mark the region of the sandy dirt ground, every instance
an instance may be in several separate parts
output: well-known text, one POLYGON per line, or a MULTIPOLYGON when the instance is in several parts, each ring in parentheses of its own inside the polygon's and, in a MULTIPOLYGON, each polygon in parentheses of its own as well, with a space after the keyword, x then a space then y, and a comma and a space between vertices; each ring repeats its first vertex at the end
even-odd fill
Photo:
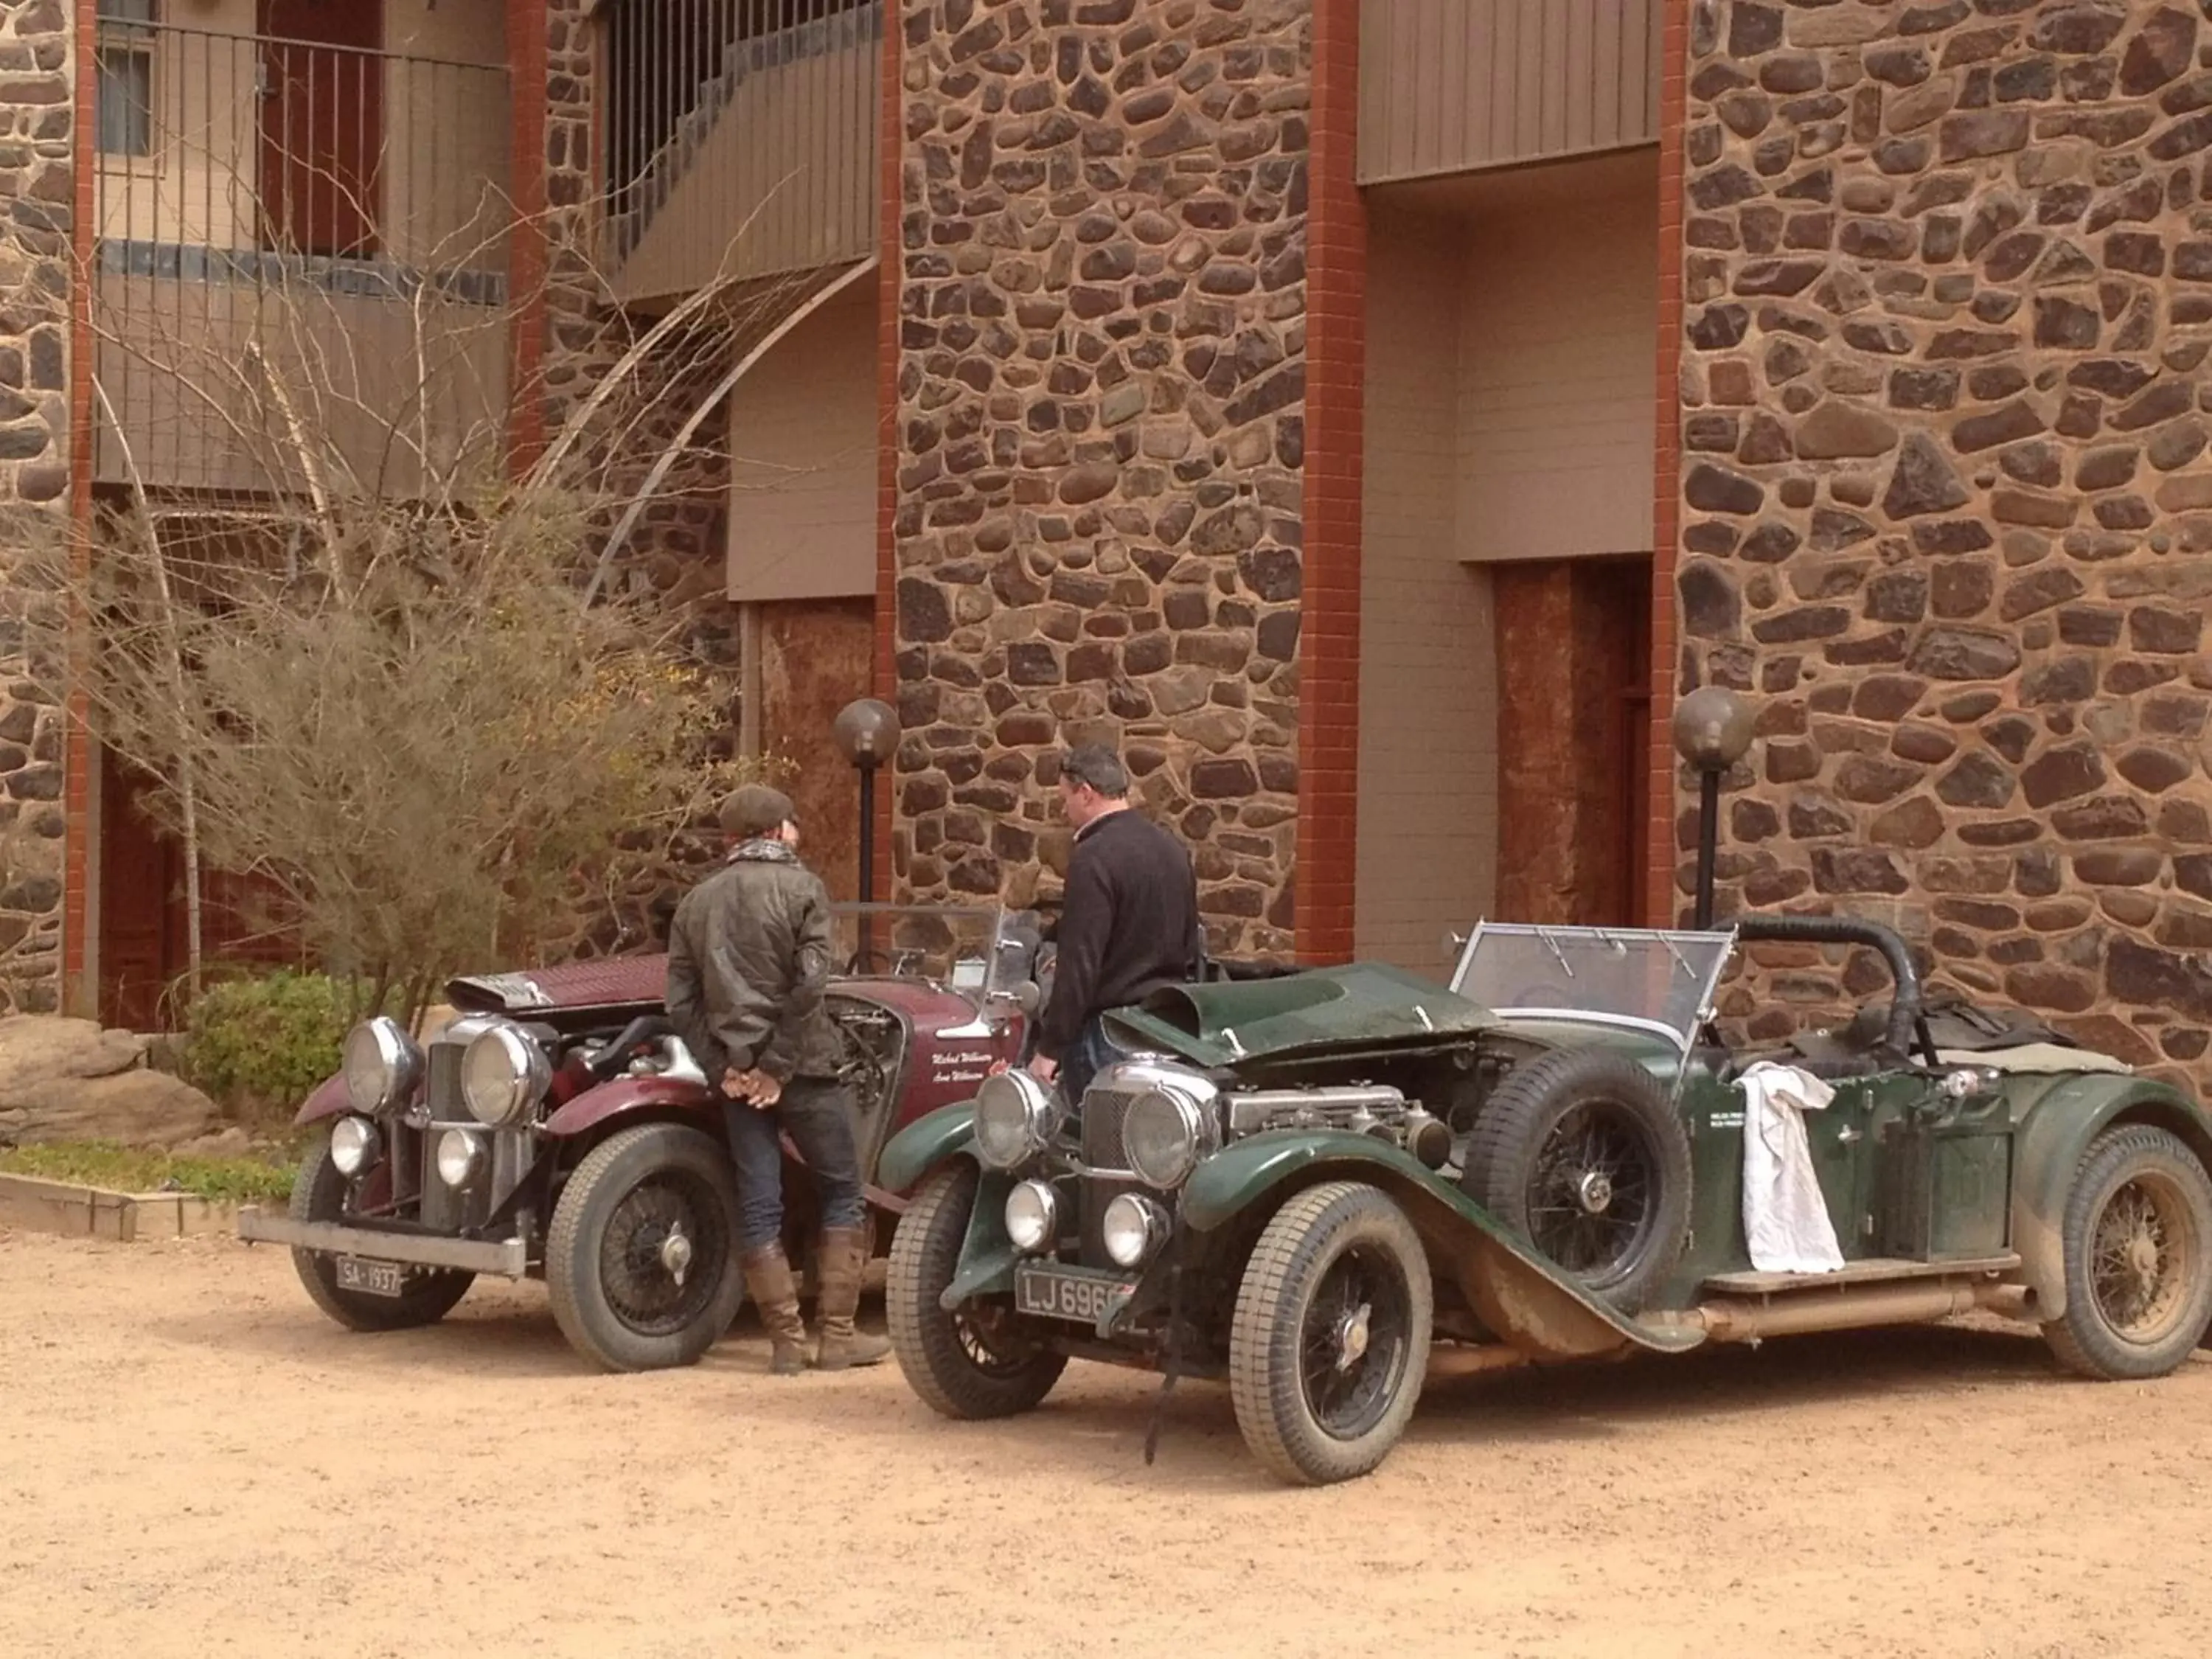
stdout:
POLYGON ((1152 1380, 1078 1365, 1041 1412, 1011 1424, 951 1425, 919 1406, 895 1370, 784 1382, 762 1374, 766 1348, 744 1328, 696 1370, 618 1379, 586 1373, 564 1346, 537 1287, 480 1286, 441 1328, 389 1337, 343 1334, 309 1307, 283 1254, 216 1241, 110 1247, 0 1233, 0 1655, 85 1656, 599 1656, 1228 1654, 2143 1656, 2203 1652, 2212 1608, 2212 1356, 2148 1387, 2064 1381, 2036 1341, 2010 1331, 1950 1328, 1805 1340, 1668 1361, 1436 1382, 1407 1439, 1376 1478, 1319 1492, 1278 1488, 1246 1456, 1222 1389, 1179 1387, 1156 1465, 1141 1458, 1152 1380))

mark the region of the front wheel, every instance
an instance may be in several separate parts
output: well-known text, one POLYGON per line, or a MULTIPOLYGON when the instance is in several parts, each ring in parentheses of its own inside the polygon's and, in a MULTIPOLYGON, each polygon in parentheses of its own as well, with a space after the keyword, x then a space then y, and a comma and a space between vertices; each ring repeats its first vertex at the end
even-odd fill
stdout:
POLYGON ((728 1330, 745 1293, 736 1254, 737 1199, 728 1161, 719 1143, 694 1128, 653 1123, 617 1133, 586 1155, 568 1180, 556 1205, 547 1243, 546 1279, 555 1319, 573 1346, 607 1370, 623 1372, 671 1368, 695 1363, 728 1330))
POLYGON ((1046 1397, 1064 1370, 1066 1358, 1030 1339, 1013 1327, 1011 1309, 1002 1304, 969 1304, 947 1311, 939 1300, 957 1269, 981 1177, 975 1165, 963 1158, 940 1168, 926 1181, 900 1219, 892 1242, 885 1285, 886 1322, 896 1359, 911 1388, 931 1407, 949 1419, 977 1420, 1015 1415, 1034 1408, 1046 1397))
POLYGON ((2136 1124, 2112 1130, 2094 1142, 2084 1155, 2066 1200, 2061 1228, 2067 1298, 2063 1316, 2043 1327, 2047 1342, 2067 1369, 2098 1380, 2142 1380, 2167 1375, 2185 1360, 2212 1316, 2212 1182, 2187 1146, 2166 1130, 2136 1124))
MULTIPOLYGON (((386 1297, 339 1285, 337 1256, 296 1248, 291 1252, 295 1269, 310 1297, 323 1312, 340 1324, 355 1331, 381 1332, 423 1327, 441 1321, 465 1295, 476 1275, 463 1270, 405 1267, 401 1270, 399 1295, 386 1297)), ((289 1205, 290 1218, 301 1223, 342 1223, 348 1180, 331 1161, 326 1137, 318 1140, 307 1152, 296 1176, 289 1205)))
POLYGON ((1279 1476, 1295 1484, 1320 1485, 1355 1478, 1376 1468, 1401 1438, 1421 1390, 1432 1335, 1433 1292, 1430 1268, 1418 1235, 1402 1210, 1379 1189, 1360 1183, 1334 1182, 1295 1194, 1267 1223, 1244 1269, 1230 1334, 1231 1390, 1238 1425, 1253 1453, 1279 1476))

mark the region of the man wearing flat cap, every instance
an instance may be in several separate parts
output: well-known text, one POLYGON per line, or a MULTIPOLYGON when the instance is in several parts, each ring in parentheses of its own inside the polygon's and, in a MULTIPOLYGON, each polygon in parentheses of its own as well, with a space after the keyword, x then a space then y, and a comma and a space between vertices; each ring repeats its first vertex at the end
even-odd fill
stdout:
POLYGON ((738 1195, 738 1244, 743 1273, 772 1342, 771 1371, 789 1376, 806 1368, 805 1335, 792 1266, 782 1246, 781 1133, 788 1133, 811 1174, 819 1196, 817 1369, 839 1370, 883 1359, 889 1344, 854 1329, 869 1238, 848 1090, 836 1078, 840 1043, 824 1006, 834 939, 828 896, 821 880, 798 860, 795 811, 788 797, 767 786, 747 785, 724 801, 720 822, 731 847, 723 867, 684 897, 671 929, 665 1002, 672 1023, 721 1093, 738 1195))

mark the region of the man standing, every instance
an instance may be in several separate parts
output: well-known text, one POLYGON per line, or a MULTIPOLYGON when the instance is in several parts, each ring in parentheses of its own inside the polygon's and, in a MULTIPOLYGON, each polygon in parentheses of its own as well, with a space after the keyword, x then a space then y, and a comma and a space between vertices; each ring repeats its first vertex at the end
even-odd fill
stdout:
POLYGON ((672 924, 665 1004, 672 1023, 709 1078, 719 1079, 737 1182, 741 1268, 772 1342, 771 1371, 791 1376, 805 1369, 805 1336, 793 1271, 782 1245, 781 1132, 788 1133, 815 1180, 822 1217, 817 1258, 820 1339, 814 1363, 822 1370, 876 1363, 889 1352, 889 1343, 854 1330, 869 1239, 848 1091, 836 1079, 839 1042, 823 1006, 834 938, 826 890, 796 856, 799 831, 790 799, 773 788, 750 784, 723 803, 720 824, 732 846, 724 867, 684 896, 672 924))
POLYGON ((1060 762, 1059 787, 1064 815, 1076 830, 1058 933, 1058 957, 1052 996, 1042 1017, 1037 1053, 1028 1069, 1042 1081, 1058 1080, 1069 1103, 1079 1105, 1095 1073, 1112 1059, 1100 1017, 1107 1011, 1137 1002, 1159 987, 1193 981, 1199 974, 1200 933, 1195 882, 1190 859, 1175 836, 1129 809, 1127 775, 1117 757, 1103 745, 1085 744, 1072 749, 1060 762))

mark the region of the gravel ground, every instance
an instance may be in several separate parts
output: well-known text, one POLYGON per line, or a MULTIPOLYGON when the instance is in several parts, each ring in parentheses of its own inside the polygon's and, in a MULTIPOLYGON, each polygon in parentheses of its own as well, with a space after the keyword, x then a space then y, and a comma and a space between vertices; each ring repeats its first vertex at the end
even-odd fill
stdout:
POLYGON ((1155 1467, 1141 1462, 1153 1380, 1080 1364, 1034 1417, 996 1425, 942 1423, 909 1396, 896 1369, 785 1382, 763 1376, 766 1346, 744 1328, 696 1370, 631 1378, 587 1374, 563 1345, 537 1286, 481 1285, 441 1328, 378 1338, 342 1333, 308 1305, 283 1254, 215 1240, 117 1247, 0 1233, 0 1652, 10 1656, 349 1656, 1162 1655, 1178 1644, 1220 1654, 2061 1656, 2199 1654, 2212 1621, 2212 1354, 2157 1385, 2087 1385, 2059 1377, 2039 1342, 2008 1329, 1949 1328, 1807 1339, 1668 1361, 1437 1381, 1397 1454, 1370 1480, 1311 1492, 1276 1487, 1247 1458, 1222 1389, 1179 1388, 1155 1467))

